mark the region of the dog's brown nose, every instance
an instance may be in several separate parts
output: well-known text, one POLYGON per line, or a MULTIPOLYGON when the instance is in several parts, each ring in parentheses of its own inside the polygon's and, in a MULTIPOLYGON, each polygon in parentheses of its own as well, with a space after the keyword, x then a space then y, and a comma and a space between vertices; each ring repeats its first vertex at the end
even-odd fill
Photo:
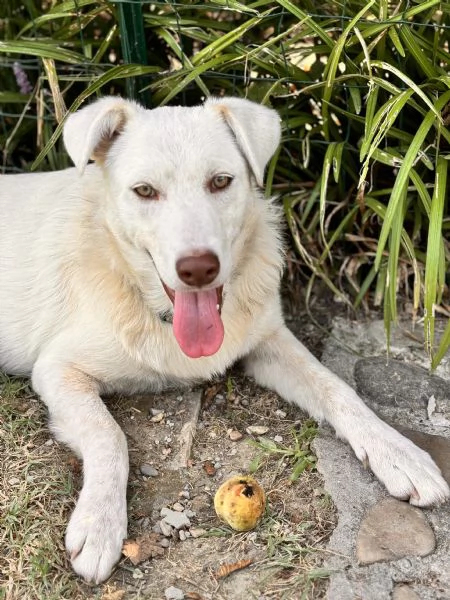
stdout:
POLYGON ((182 281, 188 285, 198 287, 206 285, 212 282, 218 274, 220 269, 220 263, 218 257, 210 251, 203 254, 188 256, 180 258, 176 264, 176 270, 179 277, 182 281))

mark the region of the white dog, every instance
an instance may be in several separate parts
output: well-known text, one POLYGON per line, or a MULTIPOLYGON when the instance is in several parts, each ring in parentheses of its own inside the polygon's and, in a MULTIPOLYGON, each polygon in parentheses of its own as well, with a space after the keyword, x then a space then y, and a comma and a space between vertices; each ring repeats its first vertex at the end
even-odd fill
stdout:
POLYGON ((274 111, 245 100, 229 98, 208 100, 203 106, 160 108, 151 111, 119 98, 103 98, 69 117, 64 132, 65 145, 77 168, 51 173, 0 176, 0 366, 9 373, 32 376, 32 385, 48 407, 53 433, 84 460, 84 484, 67 529, 66 544, 75 571, 87 580, 99 582, 107 578, 121 554, 122 543, 127 534, 126 490, 128 471, 127 440, 99 397, 103 393, 160 390, 169 384, 190 384, 222 372, 237 359, 244 359, 246 370, 258 382, 334 427, 338 436, 348 441, 359 459, 367 462, 392 495, 422 507, 446 501, 450 490, 430 456, 371 413, 352 389, 320 364, 286 328, 280 307, 279 285, 283 259, 279 231, 279 210, 260 195, 265 167, 280 140, 279 118, 274 111), (96 165, 86 165, 91 157, 96 165))

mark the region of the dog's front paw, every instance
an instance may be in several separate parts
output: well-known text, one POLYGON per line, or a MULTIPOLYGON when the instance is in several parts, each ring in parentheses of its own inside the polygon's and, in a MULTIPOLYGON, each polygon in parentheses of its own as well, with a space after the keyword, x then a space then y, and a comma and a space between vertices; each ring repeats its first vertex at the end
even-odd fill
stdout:
POLYGON ((123 541, 127 534, 127 519, 125 494, 120 498, 117 489, 108 494, 103 493, 99 495, 86 493, 84 488, 69 522, 66 534, 66 548, 69 554, 74 571, 88 582, 100 583, 108 578, 114 566, 120 558, 123 541))
POLYGON ((350 441, 352 447, 358 457, 363 463, 368 464, 373 472, 384 484, 391 495, 403 500, 407 500, 414 505, 423 507, 441 504, 450 498, 450 490, 439 469, 428 453, 418 447, 387 424, 377 420, 375 424, 363 430, 360 435, 352 435, 350 441))

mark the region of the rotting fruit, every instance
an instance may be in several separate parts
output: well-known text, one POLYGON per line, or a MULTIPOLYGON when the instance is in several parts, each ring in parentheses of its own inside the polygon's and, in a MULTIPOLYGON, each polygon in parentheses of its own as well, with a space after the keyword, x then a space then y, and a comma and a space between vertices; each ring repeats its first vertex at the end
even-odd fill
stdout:
POLYGON ((237 531, 247 531, 255 528, 264 513, 266 501, 265 494, 261 486, 252 476, 238 475, 227 480, 220 486, 215 495, 214 501, 214 505, 217 515, 224 521, 237 531))

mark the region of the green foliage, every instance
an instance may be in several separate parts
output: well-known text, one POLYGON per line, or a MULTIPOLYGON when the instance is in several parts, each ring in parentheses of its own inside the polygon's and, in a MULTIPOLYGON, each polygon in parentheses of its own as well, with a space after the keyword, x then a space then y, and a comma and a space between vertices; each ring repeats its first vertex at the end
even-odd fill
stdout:
POLYGON ((263 436, 259 436, 257 440, 248 441, 260 451, 251 462, 248 469, 249 473, 254 473, 266 462, 273 459, 278 459, 277 472, 282 473, 288 464, 292 471, 289 478, 291 482, 296 482, 304 471, 314 469, 316 464, 316 459, 310 447, 313 440, 317 433, 317 425, 314 421, 309 419, 304 423, 299 431, 292 430, 292 445, 283 445, 263 436))
POLYGON ((448 235, 450 223, 446 189, 450 136, 450 90, 449 61, 450 1, 424 0, 323 2, 282 0, 241 3, 232 0, 135 2, 96 0, 12 0, 4 7, 0 27, 0 141, 5 171, 24 170, 33 165, 42 169, 65 167, 68 163, 59 139, 66 107, 71 111, 96 94, 131 94, 152 107, 173 103, 195 104, 208 94, 237 94, 275 107, 283 122, 282 146, 268 167, 268 193, 281 195, 293 246, 300 256, 300 270, 313 281, 318 276, 350 305, 383 307, 387 332, 396 318, 399 298, 410 297, 413 320, 423 315, 427 352, 434 368, 449 348, 449 329, 438 346, 434 333, 435 318, 449 318, 448 277, 450 257, 448 235), (18 62, 32 84, 22 94, 13 72, 13 62, 18 62), (139 64, 123 64, 127 60, 139 60, 139 64))

